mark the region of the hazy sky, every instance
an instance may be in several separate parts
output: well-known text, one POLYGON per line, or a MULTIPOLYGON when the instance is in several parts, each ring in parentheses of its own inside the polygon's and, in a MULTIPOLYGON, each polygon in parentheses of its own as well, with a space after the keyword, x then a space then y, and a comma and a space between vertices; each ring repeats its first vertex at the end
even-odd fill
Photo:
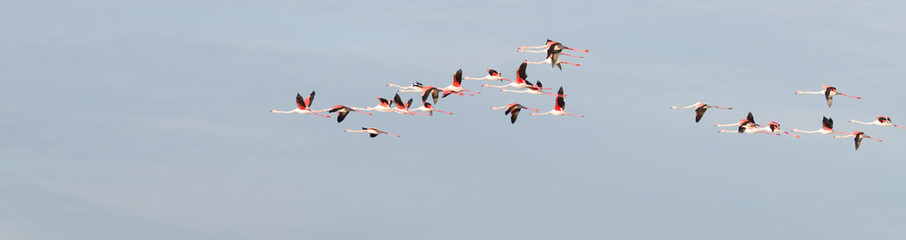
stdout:
POLYGON ((314 1, 19 1, 0 4, 0 239, 715 239, 902 239, 906 234, 906 163, 899 149, 906 145, 906 129, 848 124, 849 119, 871 121, 875 115, 889 115, 895 123, 906 125, 902 89, 906 89, 906 4, 896 1, 542 1, 360 2, 314 1), (352 114, 342 123, 311 115, 272 114, 269 109, 292 110, 296 93, 317 92, 312 108, 321 109, 340 104, 361 107, 377 105, 376 97, 391 98, 396 91, 386 83, 448 86, 456 69, 476 78, 492 67, 511 79, 522 60, 539 61, 544 54, 516 53, 517 46, 543 44, 546 38, 591 51, 582 59, 562 58, 583 65, 558 70, 542 64, 528 66, 529 79, 566 90, 567 111, 586 118, 521 115, 516 124, 490 107, 515 102, 547 112, 555 104, 552 96, 505 93, 479 85, 492 82, 464 81, 463 86, 483 94, 442 98, 435 107, 455 115, 407 116, 392 113, 352 114), (833 117, 838 131, 862 131, 884 142, 865 141, 857 152, 851 140, 809 133, 800 137, 718 133, 713 124, 735 122, 751 110, 759 123, 774 120, 784 129, 818 130, 822 116, 833 117), (840 92, 863 97, 860 101, 840 96, 829 109, 820 95, 794 95, 795 90, 818 91, 823 83, 836 86, 840 92), (671 110, 668 106, 700 102, 736 108, 730 111, 711 109, 698 124, 691 109, 671 110), (376 127, 403 137, 344 133, 343 128, 376 127))

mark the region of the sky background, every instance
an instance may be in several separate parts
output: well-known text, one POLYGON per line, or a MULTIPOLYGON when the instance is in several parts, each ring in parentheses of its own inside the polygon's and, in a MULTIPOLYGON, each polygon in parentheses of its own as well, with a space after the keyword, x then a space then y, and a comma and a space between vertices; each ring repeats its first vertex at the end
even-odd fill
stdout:
POLYGON ((896 1, 463 1, 434 2, 382 1, 3 1, 0 12, 0 239, 669 239, 902 239, 906 232, 906 192, 902 148, 906 142, 906 129, 848 124, 849 119, 872 121, 875 115, 889 115, 895 123, 906 125, 902 89, 906 89, 906 4, 896 1), (487 108, 514 102, 546 111, 553 107, 553 96, 503 93, 479 85, 501 83, 464 80, 463 86, 483 94, 442 98, 435 107, 455 115, 407 116, 392 113, 352 114, 342 123, 311 115, 272 114, 269 109, 292 110, 296 93, 317 92, 312 108, 321 109, 340 104, 361 107, 377 105, 376 97, 391 98, 396 90, 386 83, 447 86, 457 68, 472 77, 485 76, 484 68, 494 68, 510 79, 522 60, 539 61, 544 54, 516 53, 517 46, 542 45, 547 38, 590 51, 584 59, 562 58, 583 65, 556 70, 545 65, 529 65, 527 79, 567 90, 567 111, 586 118, 521 115, 515 125, 501 112, 487 108), (836 119, 835 131, 862 131, 885 142, 866 141, 854 152, 852 140, 806 133, 801 137, 717 133, 714 123, 734 123, 751 110, 759 123, 774 120, 784 129, 818 130, 823 115, 836 119), (830 109, 820 95, 794 95, 795 90, 818 91, 823 83, 837 87, 840 92, 863 97, 861 101, 840 96, 830 109), (734 110, 711 109, 698 124, 691 109, 670 110, 700 101, 734 110), (376 127, 403 137, 344 133, 343 128, 376 127))

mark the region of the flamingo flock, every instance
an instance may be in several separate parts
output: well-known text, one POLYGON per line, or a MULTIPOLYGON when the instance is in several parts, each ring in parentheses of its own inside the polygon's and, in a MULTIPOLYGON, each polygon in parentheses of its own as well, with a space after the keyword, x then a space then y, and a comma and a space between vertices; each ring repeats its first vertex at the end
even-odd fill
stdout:
MULTIPOLYGON (((586 52, 589 50, 566 47, 563 43, 547 40, 545 44, 540 46, 519 46, 516 52, 529 53, 546 53, 544 60, 538 61, 523 60, 517 68, 513 80, 504 77, 499 71, 489 68, 485 69, 486 75, 482 77, 464 77, 462 69, 455 70, 449 85, 445 87, 438 87, 417 82, 407 86, 389 83, 385 86, 398 88, 392 99, 377 97, 378 105, 371 107, 352 107, 344 105, 335 105, 329 109, 315 110, 311 108, 316 92, 312 91, 306 98, 297 92, 295 109, 285 111, 271 110, 271 113, 313 115, 328 118, 332 117, 319 112, 337 113, 337 122, 340 123, 352 112, 373 116, 372 112, 390 112, 411 116, 433 116, 435 112, 453 115, 453 113, 436 109, 434 105, 438 104, 438 100, 452 95, 465 96, 474 96, 482 92, 463 88, 463 80, 508 82, 502 85, 482 84, 480 87, 499 88, 499 92, 522 93, 541 96, 545 95, 554 96, 554 107, 549 111, 543 112, 515 102, 500 106, 491 106, 492 110, 505 110, 503 114, 509 116, 510 124, 514 125, 523 109, 531 112, 531 117, 544 115, 586 117, 582 115, 565 112, 566 105, 564 89, 561 85, 556 93, 546 92, 549 88, 545 88, 539 80, 529 81, 526 67, 530 64, 548 64, 562 71, 563 65, 580 66, 580 64, 562 61, 561 57, 585 58, 581 56, 568 54, 563 51, 586 52), (413 109, 412 104, 415 98, 404 101, 399 93, 417 93, 422 105, 413 109)), ((835 139, 854 138, 856 151, 860 148, 863 138, 882 142, 882 140, 868 136, 865 132, 859 131, 845 132, 834 130, 834 120, 826 116, 822 117, 821 128, 814 130, 791 129, 789 132, 782 129, 780 123, 770 120, 761 125, 756 122, 753 115, 750 111, 746 117, 734 123, 722 124, 714 124, 715 127, 736 127, 734 130, 720 129, 717 133, 740 133, 774 135, 787 135, 798 139, 802 136, 793 133, 801 133, 830 135, 835 139)), ((798 95, 823 95, 828 108, 833 107, 833 97, 839 95, 859 100, 863 98, 839 92, 836 86, 823 85, 820 91, 794 91, 798 95)), ((697 102, 687 106, 671 106, 670 109, 692 109, 695 113, 694 122, 699 123, 708 109, 732 110, 735 108, 713 105, 702 102, 697 102)), ((893 124, 889 116, 875 116, 874 121, 866 122, 851 119, 849 123, 887 127, 906 128, 893 124)), ((361 130, 346 129, 345 131, 355 133, 367 132, 373 138, 381 134, 400 137, 372 127, 362 127, 361 130)))
MULTIPOLYGON (((548 40, 543 46, 520 46, 516 52, 535 53, 546 53, 546 59, 534 63, 524 59, 517 68, 515 80, 506 79, 498 70, 488 68, 484 70, 488 73, 482 77, 464 77, 462 68, 455 71, 450 85, 442 88, 416 82, 408 86, 389 83, 385 86, 398 88, 392 99, 377 97, 379 103, 372 107, 355 107, 343 105, 335 105, 330 108, 315 111, 311 108, 315 94, 314 90, 307 98, 297 93, 296 108, 288 111, 271 110, 272 113, 293 113, 305 115, 309 114, 329 118, 330 115, 317 114, 320 112, 337 113, 336 122, 341 123, 352 112, 373 116, 373 112, 393 112, 399 114, 412 116, 416 115, 431 116, 436 112, 453 115, 453 113, 435 109, 433 104, 428 101, 429 96, 435 105, 440 98, 445 98, 450 95, 473 96, 482 92, 463 88, 463 80, 480 80, 504 82, 510 82, 505 85, 497 85, 481 84, 482 87, 500 88, 500 92, 527 93, 534 95, 547 95, 554 96, 555 105, 552 110, 542 113, 537 113, 538 109, 530 108, 517 103, 512 103, 498 107, 490 107, 494 110, 505 109, 505 115, 509 115, 511 124, 515 124, 517 117, 522 109, 532 111, 531 115, 549 115, 561 116, 566 115, 580 117, 585 116, 564 112, 566 95, 562 86, 556 94, 544 91, 552 88, 543 88, 541 81, 529 82, 526 70, 528 64, 537 64, 546 63, 561 70, 563 64, 575 66, 579 66, 579 64, 561 61, 559 56, 568 56, 578 58, 584 57, 563 53, 564 50, 583 52, 588 52, 588 49, 576 49, 567 47, 558 42, 548 40), (418 93, 422 104, 419 108, 410 109, 414 99, 410 98, 405 102, 399 93, 418 93), (522 90, 505 89, 507 88, 522 89, 522 90)), ((361 130, 345 129, 344 132, 355 133, 368 133, 371 139, 383 134, 399 137, 401 136, 371 127, 361 127, 361 130)))
MULTIPOLYGON (((738 120, 736 123, 722 124, 714 124, 715 127, 736 127, 736 130, 730 130, 720 129, 717 133, 739 133, 779 135, 782 133, 797 138, 801 136, 780 129, 780 124, 774 121, 767 122, 767 126, 763 127, 755 123, 753 114, 749 112, 746 118, 738 120)), ((843 132, 834 130, 834 122, 832 118, 823 115, 821 123, 821 128, 814 130, 810 130, 792 129, 791 132, 817 134, 831 135, 835 138, 853 138, 855 143, 855 149, 858 150, 863 139, 870 139, 879 142, 883 140, 868 136, 864 131, 843 132)), ((834 96, 839 95, 857 99, 862 99, 859 97, 845 94, 838 91, 836 87, 827 85, 823 85, 822 90, 813 92, 805 91, 795 91, 794 94, 811 94, 824 95, 828 108, 832 107, 834 96)), ((693 108, 696 113, 695 122, 699 122, 708 108, 715 108, 729 110, 734 109, 729 107, 720 107, 707 104, 700 102, 687 106, 671 106, 670 109, 684 109, 693 108)), ((864 122, 853 119, 848 122, 864 125, 891 126, 898 128, 906 129, 906 128, 892 124, 890 117, 884 116, 875 116, 875 120, 870 122, 864 122)))

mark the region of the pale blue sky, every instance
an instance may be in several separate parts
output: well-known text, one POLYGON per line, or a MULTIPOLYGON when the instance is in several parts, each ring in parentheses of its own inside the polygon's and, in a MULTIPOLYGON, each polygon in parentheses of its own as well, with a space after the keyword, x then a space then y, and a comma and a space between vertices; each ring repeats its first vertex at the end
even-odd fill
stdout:
POLYGON ((755 3, 731 1, 455 1, 439 3, 395 1, 372 2, 220 1, 31 1, 0 3, 0 174, 0 239, 878 239, 900 239, 906 235, 906 191, 902 186, 905 163, 898 150, 906 143, 906 130, 849 124, 848 119, 870 120, 874 115, 886 115, 905 126, 906 112, 900 96, 906 85, 906 4, 894 1, 771 1, 755 3), (521 115, 516 124, 490 107, 515 102, 546 111, 553 107, 553 97, 504 93, 478 86, 485 82, 464 81, 464 87, 484 92, 476 97, 453 96, 440 100, 435 108, 453 112, 454 116, 351 115, 342 123, 320 117, 270 114, 269 109, 291 110, 296 93, 318 92, 312 108, 321 109, 336 105, 375 106, 377 97, 392 97, 395 90, 386 83, 447 86, 457 68, 467 76, 484 76, 484 68, 494 68, 511 78, 522 60, 540 61, 544 55, 515 52, 519 45, 539 45, 549 38, 573 47, 591 49, 584 59, 563 58, 583 65, 556 70, 544 65, 529 65, 528 78, 566 89, 568 110, 586 118, 521 115), (852 140, 805 134, 800 140, 785 136, 718 134, 713 124, 734 122, 751 110, 759 122, 779 121, 784 129, 818 129, 822 115, 835 118, 837 131, 861 130, 885 142, 866 142, 854 152, 852 140), (817 91, 825 83, 863 99, 839 98, 829 110, 819 95, 793 95, 796 90, 817 91), (709 110, 701 123, 695 124, 693 110, 669 110, 670 105, 688 105, 699 101, 736 108, 731 111, 709 110), (342 129, 372 126, 397 134, 402 138, 344 133, 342 129))

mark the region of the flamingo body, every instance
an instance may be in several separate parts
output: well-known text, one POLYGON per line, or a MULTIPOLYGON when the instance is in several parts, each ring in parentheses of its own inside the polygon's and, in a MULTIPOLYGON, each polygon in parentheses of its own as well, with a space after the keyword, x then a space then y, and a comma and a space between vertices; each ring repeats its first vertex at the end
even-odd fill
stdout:
POLYGON ((728 110, 732 110, 734 108, 730 107, 724 107, 709 105, 702 102, 698 102, 689 106, 682 107, 676 106, 671 106, 671 109, 677 109, 694 108, 695 112, 696 112, 695 121, 696 123, 700 121, 702 118, 707 109, 711 108, 715 108, 728 110))
POLYGON ((286 111, 274 110, 269 111, 275 113, 281 113, 285 114, 292 113, 303 114, 301 115, 311 114, 315 115, 329 118, 329 116, 325 115, 318 114, 317 112, 327 111, 326 110, 314 111, 309 108, 312 103, 315 95, 315 91, 312 91, 308 97, 304 97, 299 93, 297 93, 296 101, 297 107, 294 109, 286 111))
POLYGON ((362 127, 362 130, 357 130, 345 129, 346 132, 358 133, 363 132, 367 132, 371 138, 374 138, 380 134, 385 134, 397 137, 401 137, 398 135, 393 134, 371 127, 362 127))

